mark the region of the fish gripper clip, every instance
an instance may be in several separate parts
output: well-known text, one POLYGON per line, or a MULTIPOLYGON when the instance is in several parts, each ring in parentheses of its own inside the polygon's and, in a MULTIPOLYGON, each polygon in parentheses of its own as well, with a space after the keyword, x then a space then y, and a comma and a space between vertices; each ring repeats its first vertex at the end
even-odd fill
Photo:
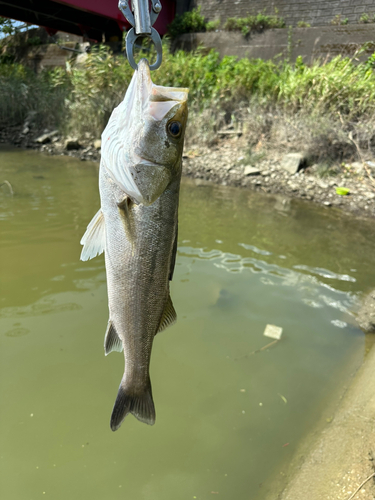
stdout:
POLYGON ((150 70, 155 70, 160 67, 162 60, 162 45, 160 35, 152 26, 155 22, 162 8, 160 0, 151 0, 152 7, 150 13, 149 8, 149 0, 131 0, 131 7, 130 9, 129 0, 119 0, 118 7, 119 9, 127 20, 133 27, 128 32, 126 38, 126 51, 128 60, 132 68, 137 70, 138 66, 134 59, 133 51, 135 42, 139 37, 149 37, 155 46, 157 56, 155 64, 150 65, 150 70))

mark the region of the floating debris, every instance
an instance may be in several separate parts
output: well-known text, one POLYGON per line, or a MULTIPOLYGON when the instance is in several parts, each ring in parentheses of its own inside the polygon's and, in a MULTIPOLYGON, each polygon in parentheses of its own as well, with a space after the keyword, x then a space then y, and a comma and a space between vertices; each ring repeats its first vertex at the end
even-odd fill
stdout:
POLYGON ((275 325, 267 324, 264 332, 264 336, 278 340, 280 340, 283 330, 282 328, 275 325))
POLYGON ((9 181, 5 180, 0 184, 0 187, 4 185, 8 186, 8 187, 10 191, 11 196, 15 195, 14 194, 14 192, 12 186, 9 181))
POLYGON ((287 400, 282 394, 278 393, 278 394, 284 403, 287 404, 287 400))

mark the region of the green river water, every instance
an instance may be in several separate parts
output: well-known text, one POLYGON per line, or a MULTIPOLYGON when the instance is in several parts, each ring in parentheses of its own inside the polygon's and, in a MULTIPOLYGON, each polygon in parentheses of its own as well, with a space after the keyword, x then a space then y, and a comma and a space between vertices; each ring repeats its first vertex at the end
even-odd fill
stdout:
POLYGON ((0 183, 6 179, 13 185, 14 197, 5 185, 0 188, 0 258, 1 272, 0 321, 0 439, 0 497, 7 500, 32 500, 43 498, 58 500, 169 500, 190 499, 257 500, 265 498, 269 484, 287 468, 295 450, 360 365, 365 354, 365 336, 355 324, 353 315, 360 296, 375 283, 373 222, 350 219, 337 212, 278 197, 260 195, 249 191, 183 180, 181 194, 178 256, 171 294, 178 314, 178 323, 155 338, 150 372, 158 420, 153 428, 140 423, 132 416, 127 417, 119 431, 112 433, 108 423, 123 370, 123 354, 115 353, 104 357, 103 340, 108 318, 104 260, 102 256, 86 263, 80 262, 80 238, 99 207, 98 165, 65 157, 51 157, 1 146, 0 151, 0 183), (267 322, 283 327, 282 340, 269 348, 252 354, 273 340, 262 336, 267 322))

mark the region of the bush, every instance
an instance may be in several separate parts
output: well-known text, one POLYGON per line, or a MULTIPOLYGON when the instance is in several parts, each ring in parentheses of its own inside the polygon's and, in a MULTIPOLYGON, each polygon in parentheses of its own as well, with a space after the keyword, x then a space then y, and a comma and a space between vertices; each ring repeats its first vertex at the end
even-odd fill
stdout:
POLYGON ((207 22, 206 27, 206 31, 211 32, 211 31, 215 31, 219 29, 221 22, 219 18, 218 20, 212 21, 207 22))
POLYGON ((341 15, 336 15, 331 21, 330 25, 347 25, 348 23, 348 18, 342 18, 341 15))
POLYGON ((168 35, 173 39, 182 34, 196 32, 202 32, 206 31, 206 23, 204 17, 200 14, 201 8, 199 7, 196 9, 194 9, 181 15, 177 15, 172 22, 168 26, 168 35))
POLYGON ((364 13, 360 16, 359 21, 359 23, 367 24, 368 23, 374 23, 375 21, 375 13, 371 18, 368 13, 364 13))
POLYGON ((297 26, 297 27, 302 28, 312 27, 311 26, 311 24, 301 20, 302 21, 298 21, 297 26))

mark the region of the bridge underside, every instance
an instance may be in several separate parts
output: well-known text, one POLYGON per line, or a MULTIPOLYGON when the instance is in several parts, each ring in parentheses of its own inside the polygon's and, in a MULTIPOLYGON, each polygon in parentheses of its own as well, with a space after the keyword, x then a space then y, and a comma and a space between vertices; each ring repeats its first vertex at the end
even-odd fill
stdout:
POLYGON ((81 36, 84 35, 93 40, 102 41, 104 36, 106 41, 114 37, 122 38, 122 27, 128 28, 129 26, 125 19, 121 20, 112 19, 95 13, 77 9, 68 5, 52 1, 40 0, 5 0, 0 0, 0 16, 11 18, 31 24, 39 25, 44 27, 52 34, 57 31, 63 31, 81 36))

